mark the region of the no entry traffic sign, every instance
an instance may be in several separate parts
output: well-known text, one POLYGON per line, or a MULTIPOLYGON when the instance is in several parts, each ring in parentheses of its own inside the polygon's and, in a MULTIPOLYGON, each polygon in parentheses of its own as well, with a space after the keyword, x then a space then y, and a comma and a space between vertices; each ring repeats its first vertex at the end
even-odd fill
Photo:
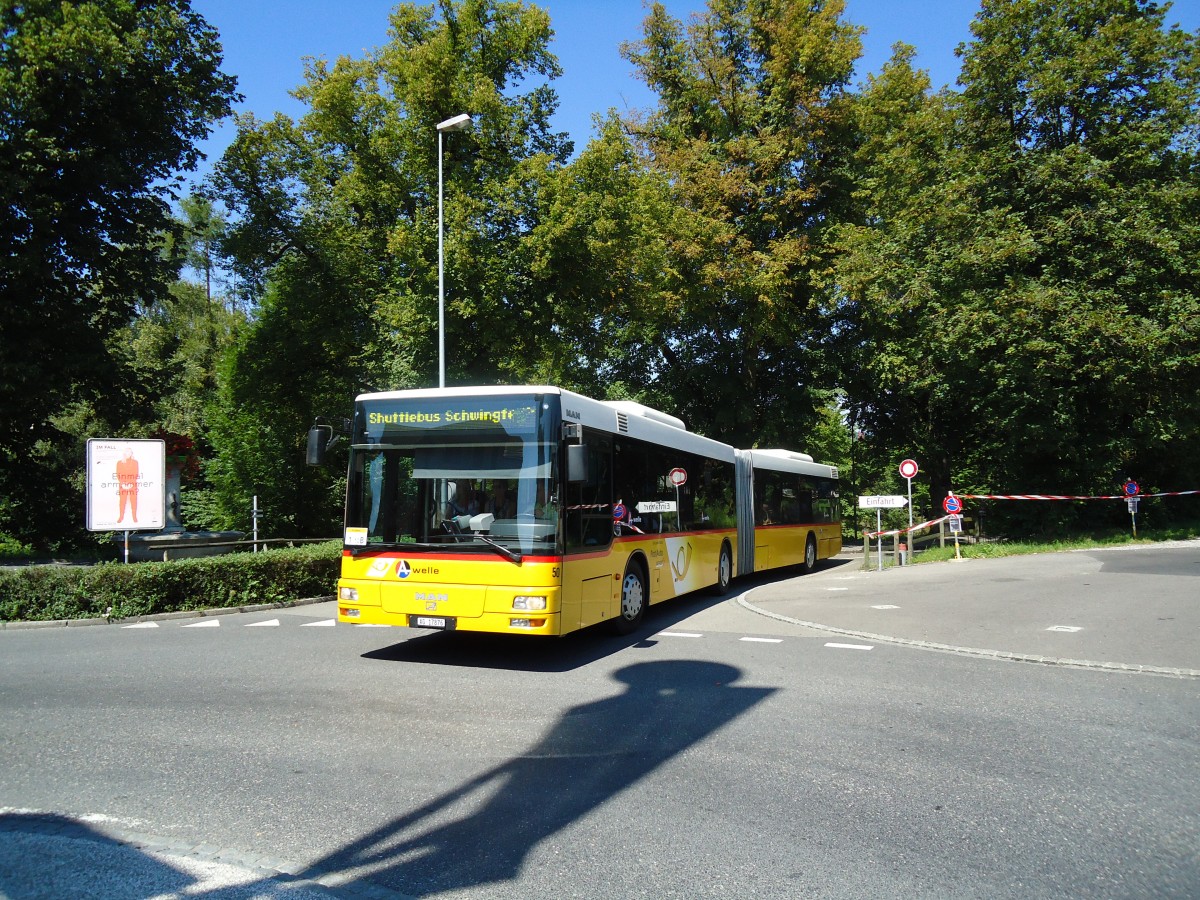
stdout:
POLYGON ((904 459, 899 466, 899 474, 903 477, 910 480, 916 476, 919 470, 917 462, 911 459, 904 459))

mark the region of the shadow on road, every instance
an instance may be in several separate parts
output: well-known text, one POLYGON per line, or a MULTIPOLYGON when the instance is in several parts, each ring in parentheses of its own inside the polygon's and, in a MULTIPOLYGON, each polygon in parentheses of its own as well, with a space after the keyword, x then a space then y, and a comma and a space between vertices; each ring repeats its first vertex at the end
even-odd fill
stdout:
POLYGON ((528 752, 479 774, 455 788, 400 816, 315 863, 303 876, 314 879, 330 875, 360 877, 412 896, 506 881, 515 878, 528 854, 548 839, 769 696, 774 689, 735 686, 740 671, 728 665, 693 661, 656 661, 629 665, 614 674, 625 687, 619 694, 569 709, 528 752))
POLYGON ((742 672, 727 664, 673 660, 635 663, 613 673, 621 688, 610 696, 569 709, 526 751, 474 776, 335 850, 292 876, 243 870, 238 877, 193 876, 181 857, 178 869, 152 854, 67 817, 13 812, 0 814, 0 897, 24 900, 80 896, 188 898, 231 900, 283 896, 292 898, 326 896, 316 883, 386 888, 411 897, 514 880, 532 851, 771 695, 775 689, 735 685, 742 672))

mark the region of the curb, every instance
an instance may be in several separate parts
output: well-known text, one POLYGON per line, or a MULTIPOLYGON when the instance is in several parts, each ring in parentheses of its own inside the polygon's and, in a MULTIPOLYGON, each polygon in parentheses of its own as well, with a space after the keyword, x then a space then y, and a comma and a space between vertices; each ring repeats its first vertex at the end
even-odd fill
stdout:
POLYGON ((44 628, 79 627, 100 625, 133 624, 150 621, 159 621, 188 618, 198 618, 292 608, 335 600, 334 594, 325 596, 287 601, 198 610, 181 610, 116 619, 103 617, 61 620, 45 620, 10 622, 0 622, 0 630, 22 630, 44 628))

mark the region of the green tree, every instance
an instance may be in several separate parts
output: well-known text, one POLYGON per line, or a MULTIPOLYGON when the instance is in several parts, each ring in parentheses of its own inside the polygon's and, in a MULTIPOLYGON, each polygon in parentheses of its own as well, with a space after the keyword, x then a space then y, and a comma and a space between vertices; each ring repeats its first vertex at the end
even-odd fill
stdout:
POLYGON ((571 164, 547 173, 537 200, 538 221, 518 261, 531 280, 528 302, 521 311, 522 327, 507 355, 506 367, 512 379, 561 385, 601 398, 651 400, 650 367, 658 357, 662 337, 674 324, 678 311, 669 294, 672 278, 664 263, 668 256, 667 238, 674 230, 677 212, 667 180, 659 173, 647 169, 615 113, 599 123, 599 134, 571 164))
MULTIPOLYGON (((970 266, 948 265, 963 243, 973 246, 974 211, 965 207, 959 168, 969 164, 957 151, 951 95, 931 95, 928 75, 912 66, 915 48, 899 43, 878 76, 870 76, 853 104, 857 146, 846 177, 855 184, 855 216, 833 227, 838 253, 828 278, 826 298, 832 353, 838 361, 840 383, 846 394, 847 415, 857 432, 855 469, 865 489, 881 477, 885 485, 899 460, 911 454, 921 458, 922 478, 937 483, 932 493, 943 496, 950 485, 950 459, 961 460, 968 403, 975 393, 969 372, 952 371, 952 360, 942 351, 954 341, 945 333, 947 312, 960 297, 963 278, 971 275, 970 266)), ((978 336, 968 335, 972 347, 978 336)))
POLYGON ((240 119, 238 137, 216 168, 214 190, 232 212, 226 247, 234 272, 257 299, 256 319, 234 354, 225 388, 225 419, 214 476, 231 511, 247 509, 251 493, 273 493, 270 504, 282 528, 323 533, 332 517, 330 476, 302 471, 304 433, 315 417, 349 415, 350 398, 358 391, 435 384, 437 369, 437 123, 463 111, 477 116, 474 129, 445 137, 447 382, 496 382, 512 372, 510 349, 521 339, 531 301, 529 274, 518 262, 537 222, 539 186, 571 149, 548 125, 557 100, 547 81, 558 75, 547 14, 533 6, 494 0, 444 0, 435 6, 400 5, 392 14, 389 42, 363 59, 311 60, 296 95, 309 106, 301 121, 240 119))
POLYGON ((659 337, 646 366, 652 400, 659 400, 711 435, 745 446, 758 442, 798 444, 817 413, 833 372, 821 347, 820 274, 828 263, 827 228, 844 213, 850 186, 841 179, 849 129, 848 83, 860 52, 859 29, 841 20, 842 2, 714 0, 685 27, 659 4, 652 5, 641 40, 623 50, 658 97, 658 107, 643 121, 630 122, 649 167, 667 179, 677 211, 664 265, 673 278, 662 295, 675 320, 659 337))
POLYGON ((180 199, 179 207, 182 214, 182 230, 179 240, 185 267, 200 274, 207 299, 211 301, 214 296, 214 283, 218 278, 219 258, 219 247, 227 232, 226 216, 207 197, 192 193, 180 199))
MULTIPOLYGON (((1165 26, 1165 8, 1146 2, 1079 0, 1050 5, 1022 0, 986 1, 965 47, 961 94, 949 99, 948 144, 939 149, 928 113, 915 112, 894 128, 900 157, 915 162, 923 145, 935 148, 936 181, 900 180, 883 173, 888 156, 868 162, 876 187, 862 226, 845 231, 839 279, 858 326, 859 361, 879 376, 879 389, 861 402, 874 434, 926 456, 936 483, 999 492, 1109 493, 1126 474, 1160 486, 1189 479, 1200 436, 1200 309, 1197 292, 1200 69, 1195 36, 1165 26)), ((865 141, 879 141, 880 120, 865 141)))
POLYGON ((65 410, 86 400, 105 421, 119 422, 131 379, 111 354, 112 338, 132 318, 137 302, 162 295, 175 276, 173 264, 159 252, 161 236, 174 228, 169 202, 181 180, 174 173, 194 168, 199 156, 195 142, 206 136, 213 121, 230 113, 235 81, 220 72, 221 52, 215 31, 183 0, 151 3, 117 0, 65 3, 54 0, 0 0, 0 245, 5 249, 0 264, 0 451, 0 528, 45 548, 72 538, 80 529, 78 487, 64 478, 82 459, 73 440, 54 425, 65 410))

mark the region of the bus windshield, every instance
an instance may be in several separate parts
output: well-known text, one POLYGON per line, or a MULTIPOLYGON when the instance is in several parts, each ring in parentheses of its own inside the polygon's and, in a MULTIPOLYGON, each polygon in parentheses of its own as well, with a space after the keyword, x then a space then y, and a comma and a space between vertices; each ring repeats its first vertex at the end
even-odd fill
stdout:
POLYGON ((347 545, 369 549, 402 546, 408 551, 493 552, 517 562, 525 554, 552 554, 561 551, 557 436, 560 430, 555 398, 531 396, 443 399, 361 400, 356 411, 346 522, 347 545))

